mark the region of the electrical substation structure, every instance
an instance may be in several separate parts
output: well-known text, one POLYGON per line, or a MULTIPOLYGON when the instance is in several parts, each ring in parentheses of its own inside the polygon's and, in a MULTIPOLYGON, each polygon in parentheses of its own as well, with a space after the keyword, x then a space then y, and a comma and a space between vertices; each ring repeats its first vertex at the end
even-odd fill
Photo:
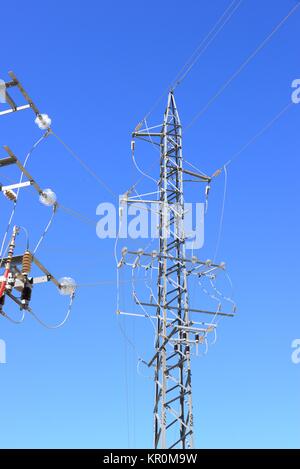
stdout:
MULTIPOLYGON (((9 181, 9 184, 0 184, 0 192, 12 206, 11 212, 0 248, 0 270, 4 267, 4 271, 0 278, 0 315, 18 325, 24 321, 26 311, 42 325, 53 330, 62 326, 68 318, 72 307, 75 293, 76 285, 73 279, 69 277, 63 277, 59 280, 41 263, 36 254, 51 226, 59 205, 55 194, 50 188, 42 189, 36 180, 28 171, 26 166, 31 155, 41 142, 46 140, 52 132, 51 127, 51 120, 47 114, 41 114, 39 110, 13 72, 8 72, 11 80, 1 83, 1 102, 0 117, 9 114, 29 109, 33 111, 36 117, 35 122, 40 130, 44 131, 43 135, 34 143, 23 164, 8 145, 3 147, 3 155, 0 155, 0 170, 4 170, 8 167, 17 167, 20 175, 17 181, 9 181), (20 195, 20 191, 33 186, 41 204, 52 209, 50 218, 36 245, 31 249, 29 241, 29 227, 12 225, 20 195), (52 282, 62 295, 70 296, 70 300, 66 315, 63 321, 55 325, 48 325, 33 311, 30 305, 33 288, 37 285, 52 282), (17 237, 22 230, 26 236, 26 247, 21 254, 15 254, 17 242, 17 237), (17 305, 22 314, 20 318, 15 318, 6 307, 7 298, 17 305), (11 90, 16 90, 19 99, 23 99, 22 103, 17 104, 11 94, 11 90), (33 266, 36 272, 34 275, 31 273, 33 266), (10 240, 5 247, 8 236, 10 240)), ((0 174, 7 178, 5 174, 0 174)))

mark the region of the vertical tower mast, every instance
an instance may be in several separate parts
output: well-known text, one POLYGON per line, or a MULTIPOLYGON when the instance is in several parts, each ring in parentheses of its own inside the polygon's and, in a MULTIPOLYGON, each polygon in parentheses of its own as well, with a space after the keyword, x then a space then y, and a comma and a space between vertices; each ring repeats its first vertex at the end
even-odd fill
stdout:
POLYGON ((188 342, 188 330, 183 329, 189 325, 187 277, 185 260, 184 207, 184 202, 182 168, 182 136, 180 120, 172 91, 168 97, 168 102, 161 133, 161 145, 159 191, 160 196, 159 213, 159 263, 158 286, 157 331, 156 354, 155 383, 155 400, 154 415, 155 429, 154 442, 155 448, 162 447, 172 447, 180 443, 182 448, 193 447, 193 422, 190 353, 188 342), (178 343, 171 348, 166 342, 166 338, 174 329, 176 325, 184 327, 177 331, 178 343), (171 428, 178 426, 178 440, 172 442, 170 446, 167 436, 167 429, 172 434, 171 428), (171 323, 167 321, 167 312, 172 308, 176 315, 171 323))

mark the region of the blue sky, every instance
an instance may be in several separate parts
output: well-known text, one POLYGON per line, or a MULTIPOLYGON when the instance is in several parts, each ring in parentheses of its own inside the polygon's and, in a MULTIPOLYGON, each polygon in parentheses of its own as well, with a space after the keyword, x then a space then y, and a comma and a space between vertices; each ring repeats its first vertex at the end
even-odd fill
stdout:
MULTIPOLYGON (((222 321, 217 342, 205 357, 193 359, 193 380, 196 444, 203 448, 299 447, 300 390, 300 367, 291 362, 291 342, 300 336, 298 280, 299 276, 299 106, 293 105, 276 123, 229 166, 227 198, 219 260, 226 260, 233 283, 239 314, 235 319, 222 321)), ((41 110, 52 118, 54 131, 71 146, 116 195, 124 192, 139 176, 131 163, 130 140, 132 130, 170 83, 200 41, 215 23, 228 4, 229 0, 203 1, 153 1, 149 4, 133 1, 43 2, 29 0, 24 4, 2 4, 0 78, 7 79, 7 70, 13 70, 41 110)), ((38 257, 56 276, 70 275, 80 283, 108 282, 104 286, 79 288, 71 318, 64 328, 54 331, 43 329, 30 316, 18 327, 1 318, 0 337, 7 343, 7 363, 0 365, 1 426, 0 447, 55 447, 151 447, 152 441, 153 381, 136 374, 136 355, 121 333, 115 313, 116 298, 113 240, 99 240, 93 225, 59 212, 38 257)), ((300 13, 298 9, 195 124, 184 132, 184 150, 187 159, 210 174, 238 151, 291 100, 291 82, 300 76, 298 48, 300 13)), ((232 18, 205 52, 176 92, 176 98, 184 127, 297 2, 293 0, 244 0, 232 18)), ((70 156, 54 138, 50 137, 34 153, 28 167, 42 187, 52 187, 62 204, 84 214, 97 225, 96 206, 102 202, 113 202, 114 198, 70 156)), ((41 134, 30 111, 0 117, 0 143, 9 145, 22 160, 33 143, 41 134)), ((40 205, 33 190, 28 189, 22 193, 15 221, 27 227, 33 244, 49 217, 49 209, 40 205)), ((41 317, 54 323, 63 318, 66 302, 51 285, 34 289, 33 306, 41 317)), ((206 242, 200 256, 212 258, 220 216, 224 181, 220 176, 212 192, 206 223, 206 242)), ((130 319, 122 323, 131 338, 147 357, 153 352, 151 326, 130 319)), ((139 145, 138 161, 146 168, 153 166, 154 152, 139 145)), ((166 100, 166 95, 147 121, 152 125, 160 123, 166 100)), ((10 206, 5 199, 0 199, 1 229, 5 228, 10 206)), ((194 201, 203 201, 203 193, 195 188, 194 201)), ((21 235, 18 241, 20 251, 24 250, 25 242, 21 235)))

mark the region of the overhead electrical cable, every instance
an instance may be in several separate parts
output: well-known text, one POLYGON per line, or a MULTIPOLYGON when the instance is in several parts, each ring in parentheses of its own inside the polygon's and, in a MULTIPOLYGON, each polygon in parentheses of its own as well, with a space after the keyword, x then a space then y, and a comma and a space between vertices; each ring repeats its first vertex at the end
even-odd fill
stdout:
POLYGON ((33 251, 33 254, 37 254, 36 253, 43 241, 51 226, 55 215, 56 213, 57 206, 55 204, 52 208, 52 213, 50 218, 42 234, 33 251))
POLYGON ((221 212, 218 231, 217 240, 214 256, 214 262, 215 262, 220 246, 224 220, 225 207, 227 191, 228 173, 228 168, 232 163, 234 161, 250 146, 253 144, 279 120, 282 116, 286 114, 289 109, 293 106, 292 102, 286 105, 259 131, 245 144, 236 152, 232 156, 223 166, 222 169, 224 172, 224 188, 223 195, 221 212))
MULTIPOLYGON (((13 204, 13 206, 11 214, 9 218, 6 230, 3 237, 2 242, 0 249, 0 266, 1 268, 3 256, 2 255, 3 249, 14 217, 19 197, 20 187, 18 187, 16 194, 16 198, 13 204)), ((23 164, 24 169, 25 168, 31 156, 36 149, 45 138, 50 134, 47 130, 33 145, 27 154, 23 164)), ((24 176, 22 171, 22 173, 20 177, 19 184, 21 184, 24 176)))
POLYGON ((51 131, 52 135, 55 137, 68 152, 82 167, 87 173, 91 176, 108 192, 114 197, 118 197, 116 193, 96 174, 80 156, 62 139, 52 130, 51 131))
POLYGON ((202 54, 208 47, 218 34, 228 22, 234 13, 239 7, 243 0, 240 0, 236 3, 236 0, 233 0, 229 5, 222 14, 206 36, 202 40, 188 60, 177 75, 172 81, 169 85, 167 89, 161 94, 150 109, 140 121, 138 125, 136 126, 136 130, 140 128, 145 120, 150 116, 164 97, 168 94, 171 89, 175 89, 183 80, 191 70, 202 54), (236 4, 231 11, 231 9, 235 3, 236 4))
POLYGON ((83 223, 91 226, 95 226, 97 222, 94 220, 88 217, 84 214, 78 211, 66 206, 59 203, 58 208, 67 214, 77 219, 83 223))
POLYGON ((242 146, 240 150, 233 154, 231 158, 224 164, 227 168, 235 159, 239 157, 241 153, 242 153, 260 137, 276 123, 282 116, 286 114, 288 110, 290 110, 293 105, 294 107, 294 102, 290 102, 281 109, 265 126, 250 139, 247 143, 242 146))
POLYGON ((222 202, 221 213, 220 217, 218 230, 217 241, 214 254, 213 260, 214 264, 217 258, 220 246, 224 220, 225 207, 227 191, 227 180, 228 182, 227 168, 225 164, 223 168, 224 172, 224 185, 222 202))
POLYGON ((209 46, 231 18, 235 12, 240 6, 243 0, 238 1, 234 0, 230 4, 226 9, 215 25, 197 47, 190 58, 181 70, 178 75, 174 82, 174 85, 171 86, 171 89, 175 90, 178 85, 180 85, 190 72, 199 59, 209 46), (231 11, 231 7, 235 4, 234 8, 231 11))
POLYGON ((300 6, 300 2, 298 2, 289 12, 272 30, 268 35, 255 49, 247 58, 229 78, 223 84, 219 89, 209 100, 203 108, 197 113, 194 116, 191 120, 185 127, 185 131, 191 127, 210 107, 217 99, 227 88, 232 82, 255 57, 268 43, 273 37, 276 33, 285 23, 298 9, 300 6))
POLYGON ((1 314, 3 316, 9 321, 14 324, 20 324, 24 322, 25 316, 25 311, 22 312, 21 319, 17 320, 16 320, 12 318, 8 315, 2 311, 1 314))
POLYGON ((48 329, 57 329, 61 327, 65 324, 69 317, 71 312, 75 295, 75 293, 74 293, 70 296, 70 300, 67 312, 64 319, 59 323, 55 325, 48 324, 39 318, 39 316, 35 314, 31 308, 28 308, 28 310, 35 320, 44 327, 48 329))

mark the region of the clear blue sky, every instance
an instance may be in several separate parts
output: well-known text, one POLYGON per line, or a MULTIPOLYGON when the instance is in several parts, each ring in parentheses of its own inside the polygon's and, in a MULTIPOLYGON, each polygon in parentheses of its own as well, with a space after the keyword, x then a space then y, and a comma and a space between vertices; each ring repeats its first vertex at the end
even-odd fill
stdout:
MULTIPOLYGON (((291 341, 300 336, 299 267, 299 107, 295 105, 260 138, 243 152, 228 169, 228 191, 220 258, 226 261, 234 283, 239 314, 236 319, 222 322, 217 343, 206 357, 193 360, 193 382, 196 438, 197 446, 204 448, 300 447, 300 367, 291 363, 291 341)), ((42 111, 51 115, 54 129, 118 195, 123 192, 139 177, 130 162, 130 132, 169 84, 194 49, 229 4, 229 0, 200 1, 105 2, 101 1, 45 2, 29 0, 1 5, 1 59, 0 78, 7 79, 7 70, 14 70, 42 111)), ((153 382, 136 374, 136 357, 121 335, 115 315, 116 289, 113 282, 103 286, 79 289, 71 319, 63 329, 46 331, 29 317, 20 327, 1 319, 0 336, 7 344, 7 364, 0 366, 0 447, 152 447, 153 382)), ((186 158, 210 173, 223 164, 290 101, 292 80, 300 78, 299 45, 300 10, 298 10, 273 37, 203 116, 186 132, 184 144, 186 158)), ((191 119, 297 2, 293 0, 244 0, 240 8, 203 55, 175 94, 184 126, 191 119)), ((60 212, 38 257, 58 276, 71 275, 81 284, 114 279, 113 240, 98 240, 93 226, 60 212)), ((102 201, 113 201, 112 196, 80 167, 54 138, 50 138, 34 154, 28 167, 42 186, 54 188, 62 204, 84 213, 96 223, 96 207, 102 201)), ((30 110, 0 118, 0 145, 8 144, 23 160, 29 147, 41 135, 30 110)), ((28 227, 34 242, 50 213, 36 201, 34 192, 28 189, 22 198, 15 221, 28 227)), ((57 322, 64 316, 65 300, 47 286, 35 288, 33 304, 40 316, 49 321, 57 322)), ((212 257, 220 214, 223 181, 220 177, 212 194, 206 225, 206 243, 200 256, 212 257)), ((149 357, 152 348, 151 326, 129 321, 124 327, 149 357)), ((162 101, 148 121, 152 124, 159 123, 166 102, 162 101)), ((0 200, 2 231, 9 211, 8 202, 0 200)), ((144 164, 149 167, 156 156, 147 148, 144 164)), ((19 237, 19 248, 24 250, 24 241, 19 237)), ((193 198, 203 200, 200 190, 193 198)), ((142 146, 138 158, 143 158, 142 146)))

